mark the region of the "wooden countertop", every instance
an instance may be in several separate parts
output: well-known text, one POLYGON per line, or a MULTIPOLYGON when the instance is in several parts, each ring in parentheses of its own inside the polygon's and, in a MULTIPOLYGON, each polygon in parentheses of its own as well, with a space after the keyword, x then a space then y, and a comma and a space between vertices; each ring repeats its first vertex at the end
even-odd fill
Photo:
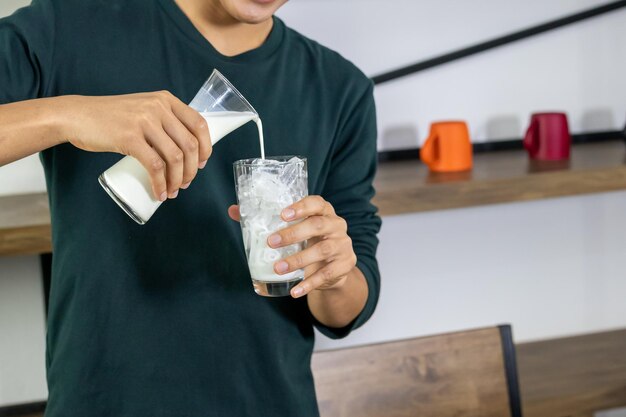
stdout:
POLYGON ((519 377, 523 407, 523 414, 527 417, 594 417, 594 412, 615 408, 626 407, 626 329, 592 334, 516 345, 519 377))
MULTIPOLYGON (((383 216, 511 202, 526 201, 573 195, 626 189, 626 154, 623 141, 615 141, 577 145, 573 147, 571 160, 567 163, 530 164, 524 151, 518 150, 475 154, 473 172, 453 174, 430 174, 427 168, 417 160, 381 163, 375 182, 377 193, 374 201, 383 216)), ((49 215, 46 193, 0 197, 0 255, 33 254, 46 253, 51 250, 49 215)))

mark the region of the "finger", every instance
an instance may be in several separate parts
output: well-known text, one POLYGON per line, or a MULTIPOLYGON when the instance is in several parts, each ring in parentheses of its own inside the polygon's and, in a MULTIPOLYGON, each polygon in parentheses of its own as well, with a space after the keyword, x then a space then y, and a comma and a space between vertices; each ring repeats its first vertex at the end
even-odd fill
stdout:
POLYGON ((315 215, 327 216, 335 214, 334 208, 320 196, 308 196, 284 209, 281 214, 282 218, 286 221, 293 221, 315 215))
POLYGON ((160 201, 165 201, 168 195, 167 190, 167 185, 165 173, 165 163, 159 154, 150 146, 144 141, 142 141, 133 146, 129 155, 133 157, 139 161, 150 175, 153 193, 156 199, 160 201))
POLYGON ((305 241, 314 237, 322 236, 337 235, 345 232, 343 229, 345 221, 338 217, 327 217, 318 215, 314 215, 305 219, 301 222, 287 227, 273 234, 268 237, 268 245, 273 248, 281 247, 305 241))
POLYGON ((308 294, 315 289, 325 289, 335 285, 347 276, 351 269, 352 268, 348 268, 348 264, 344 262, 335 261, 321 268, 309 277, 305 278, 302 282, 292 289, 291 293, 294 298, 298 298, 308 294))
POLYGON ((183 164, 183 172, 181 188, 186 189, 197 174, 198 166, 198 156, 199 144, 196 138, 177 118, 172 115, 166 115, 163 121, 163 129, 182 151, 184 155, 183 164))
POLYGON ((327 261, 332 261, 339 253, 340 246, 336 240, 332 239, 325 239, 308 248, 301 251, 293 255, 279 261, 274 264, 274 269, 276 273, 280 275, 301 269, 318 262, 327 261))
POLYGON ((157 152, 165 163, 165 175, 167 183, 167 191, 169 198, 175 198, 178 194, 178 190, 182 184, 183 172, 183 167, 184 153, 171 138, 167 135, 163 129, 159 126, 151 129, 146 134, 148 142, 157 152))
POLYGON ((237 205, 231 205, 228 209, 228 214, 231 219, 235 221, 240 221, 240 215, 239 206, 237 205))
POLYGON ((171 107, 174 114, 187 129, 196 139, 198 143, 198 167, 203 169, 212 152, 212 144, 207 122, 198 112, 173 96, 172 95, 171 103, 171 107))

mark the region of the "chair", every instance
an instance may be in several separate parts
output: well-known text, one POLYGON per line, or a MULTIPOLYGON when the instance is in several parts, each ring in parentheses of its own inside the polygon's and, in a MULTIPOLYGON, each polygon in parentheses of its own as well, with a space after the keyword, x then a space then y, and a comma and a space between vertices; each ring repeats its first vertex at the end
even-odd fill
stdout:
POLYGON ((522 417, 514 347, 510 325, 500 326, 343 349, 314 352, 312 365, 321 417, 522 417))

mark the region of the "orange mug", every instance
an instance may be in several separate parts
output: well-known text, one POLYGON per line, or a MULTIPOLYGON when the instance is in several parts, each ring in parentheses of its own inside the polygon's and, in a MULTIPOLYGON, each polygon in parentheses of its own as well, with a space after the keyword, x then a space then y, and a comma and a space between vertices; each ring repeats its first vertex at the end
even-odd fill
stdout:
POLYGON ((472 170, 472 155, 473 151, 468 128, 466 123, 462 121, 450 121, 448 122, 437 122, 432 124, 430 134, 420 151, 420 158, 429 168, 432 172, 454 172, 472 170))

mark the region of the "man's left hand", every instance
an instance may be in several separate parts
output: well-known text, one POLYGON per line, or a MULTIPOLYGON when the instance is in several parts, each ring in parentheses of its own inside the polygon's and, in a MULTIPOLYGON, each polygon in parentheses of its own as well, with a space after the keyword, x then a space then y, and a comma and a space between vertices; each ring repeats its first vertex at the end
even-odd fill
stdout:
MULTIPOLYGON (((273 248, 278 248, 301 242, 308 241, 307 249, 274 263, 274 269, 277 274, 281 275, 300 269, 305 269, 305 280, 292 289, 291 293, 293 297, 301 297, 315 290, 325 290, 341 287, 347 279, 349 273, 355 267, 357 259, 352 246, 352 240, 347 234, 347 222, 336 214, 331 204, 319 196, 308 196, 286 208, 281 213, 282 219, 287 222, 302 221, 291 225, 273 234, 268 237, 268 245, 273 248)), ((234 220, 239 221, 239 207, 235 205, 229 208, 229 216, 234 220)))

